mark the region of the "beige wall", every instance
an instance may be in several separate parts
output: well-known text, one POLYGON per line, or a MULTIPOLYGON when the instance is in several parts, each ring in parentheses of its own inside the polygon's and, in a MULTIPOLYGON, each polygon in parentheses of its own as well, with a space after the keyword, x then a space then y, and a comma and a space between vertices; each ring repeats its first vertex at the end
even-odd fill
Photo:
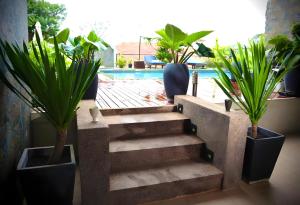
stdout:
POLYGON ((270 101, 269 102, 268 108, 260 123, 260 125, 264 127, 283 134, 290 133, 300 133, 300 98, 285 98, 280 99, 274 99, 270 101))

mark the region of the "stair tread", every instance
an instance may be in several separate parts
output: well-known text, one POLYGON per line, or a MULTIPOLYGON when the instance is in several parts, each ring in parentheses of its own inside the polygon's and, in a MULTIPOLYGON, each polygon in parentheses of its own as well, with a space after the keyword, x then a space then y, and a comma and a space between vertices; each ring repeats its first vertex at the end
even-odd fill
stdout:
POLYGON ((184 134, 178 134, 176 135, 170 135, 156 136, 144 138, 137 138, 129 139, 117 140, 110 142, 109 147, 109 149, 111 153, 116 152, 122 152, 140 150, 150 149, 161 148, 172 147, 190 145, 200 144, 204 143, 200 138, 192 135, 184 134))
POLYGON ((222 171, 221 171, 212 165, 206 162, 197 162, 189 160, 184 161, 173 162, 162 165, 158 167, 129 171, 111 174, 110 177, 110 191, 114 191, 133 188, 140 187, 148 186, 165 183, 200 178, 204 178, 212 176, 222 177, 222 171))
POLYGON ((142 107, 124 108, 114 108, 100 109, 102 115, 106 116, 113 115, 121 115, 136 114, 155 113, 161 113, 172 112, 176 109, 177 105, 173 105, 169 104, 171 105, 156 106, 146 107, 142 107))
POLYGON ((139 123, 148 122, 165 121, 180 120, 184 120, 188 119, 187 117, 180 113, 174 112, 168 112, 166 113, 157 113, 139 114, 119 115, 103 116, 104 120, 106 123, 111 125, 114 124, 122 124, 139 123))

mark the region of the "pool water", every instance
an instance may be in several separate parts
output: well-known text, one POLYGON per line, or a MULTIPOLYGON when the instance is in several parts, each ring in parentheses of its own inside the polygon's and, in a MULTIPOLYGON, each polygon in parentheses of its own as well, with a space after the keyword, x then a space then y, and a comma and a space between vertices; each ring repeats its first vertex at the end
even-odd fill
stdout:
MULTIPOLYGON (((135 79, 163 79, 163 69, 151 70, 132 70, 134 69, 129 70, 125 70, 107 69, 103 69, 99 72, 101 73, 112 79, 116 80, 135 79)), ((190 68, 189 72, 191 77, 193 71, 197 71, 200 78, 210 78, 217 77, 217 73, 213 70, 212 69, 208 69, 202 70, 204 69, 195 69, 191 70, 190 68)))

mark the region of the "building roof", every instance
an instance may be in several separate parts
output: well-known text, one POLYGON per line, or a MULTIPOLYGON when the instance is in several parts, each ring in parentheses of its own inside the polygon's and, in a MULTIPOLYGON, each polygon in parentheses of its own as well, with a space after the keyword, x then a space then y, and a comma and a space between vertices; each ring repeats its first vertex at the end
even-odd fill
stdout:
MULTIPOLYGON (((138 54, 139 52, 139 42, 123 42, 117 45, 116 46, 116 53, 125 54, 138 54)), ((141 43, 141 49, 140 53, 143 54, 155 54, 155 45, 150 45, 146 43, 141 43)))

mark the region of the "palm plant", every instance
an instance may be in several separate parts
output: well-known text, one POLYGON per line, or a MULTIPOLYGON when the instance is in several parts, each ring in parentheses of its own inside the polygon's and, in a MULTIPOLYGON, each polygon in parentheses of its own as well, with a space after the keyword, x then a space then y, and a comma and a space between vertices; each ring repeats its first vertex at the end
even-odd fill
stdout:
POLYGON ((299 57, 300 56, 291 58, 291 53, 282 60, 283 64, 276 66, 277 69, 273 69, 273 62, 275 55, 274 51, 267 52, 265 48, 263 39, 257 42, 251 41, 249 49, 238 44, 238 50, 236 53, 231 49, 231 55, 233 59, 233 63, 231 63, 224 57, 220 51, 217 51, 222 60, 235 79, 240 89, 242 96, 239 96, 234 90, 234 88, 229 78, 219 63, 215 63, 217 72, 219 78, 214 78, 215 81, 227 96, 230 99, 235 103, 248 115, 252 125, 252 137, 257 138, 257 126, 259 121, 265 112, 267 107, 267 101, 278 83, 281 81, 284 76, 293 66, 299 57))
POLYGON ((0 59, 6 66, 8 72, 7 75, 3 68, 0 73, 0 78, 3 83, 23 101, 34 110, 45 116, 49 121, 56 128, 57 132, 56 143, 53 151, 49 159, 49 163, 55 163, 59 161, 63 151, 67 136, 67 129, 70 123, 73 119, 79 102, 94 78, 97 72, 99 65, 99 61, 95 62, 77 63, 73 60, 70 66, 66 65, 64 56, 59 50, 58 43, 54 37, 55 57, 54 63, 49 60, 49 54, 45 47, 43 47, 37 32, 36 34, 37 44, 31 43, 35 59, 30 58, 27 45, 24 42, 22 50, 18 45, 12 45, 7 42, 0 40, 0 59))

